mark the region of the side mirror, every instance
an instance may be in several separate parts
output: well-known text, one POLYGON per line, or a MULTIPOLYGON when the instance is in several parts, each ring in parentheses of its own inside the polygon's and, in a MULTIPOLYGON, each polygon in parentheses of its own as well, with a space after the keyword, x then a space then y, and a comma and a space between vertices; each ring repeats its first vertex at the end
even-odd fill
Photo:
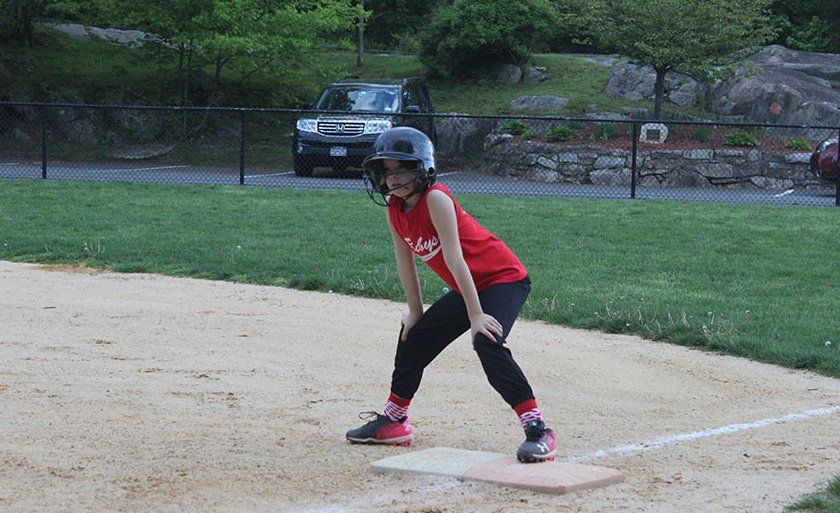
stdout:
POLYGON ((421 108, 417 105, 410 105, 405 108, 405 112, 408 113, 421 113, 421 108))

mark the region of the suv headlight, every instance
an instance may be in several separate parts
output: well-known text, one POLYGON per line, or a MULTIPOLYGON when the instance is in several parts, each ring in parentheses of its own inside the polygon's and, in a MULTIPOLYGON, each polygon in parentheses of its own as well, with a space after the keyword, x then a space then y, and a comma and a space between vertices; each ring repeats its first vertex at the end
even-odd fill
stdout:
POLYGON ((297 131, 310 132, 317 132, 317 120, 313 119, 298 119, 296 125, 297 131))
POLYGON ((384 119, 375 119, 373 120, 367 120, 365 123, 365 134, 374 134, 381 133, 393 127, 392 121, 384 119))

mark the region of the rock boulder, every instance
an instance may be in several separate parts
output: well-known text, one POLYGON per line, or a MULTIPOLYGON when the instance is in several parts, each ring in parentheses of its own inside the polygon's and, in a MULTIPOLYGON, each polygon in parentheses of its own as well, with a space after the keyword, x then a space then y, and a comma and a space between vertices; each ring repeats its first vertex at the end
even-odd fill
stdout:
MULTIPOLYGON (((609 94, 633 100, 648 100, 654 98, 656 73, 652 66, 639 66, 626 61, 614 66, 605 91, 609 94)), ((665 98, 675 104, 682 106, 694 104, 700 99, 708 87, 687 75, 670 72, 666 74, 665 85, 665 98)))
MULTIPOLYGON (((794 51, 778 45, 771 45, 745 58, 746 65, 737 69, 733 76, 719 84, 701 83, 686 75, 670 73, 666 76, 666 100, 681 106, 698 104, 704 100, 712 118, 720 120, 740 119, 754 123, 826 126, 840 126, 840 91, 837 86, 840 81, 840 55, 794 51)), ((652 99, 654 94, 655 73, 652 67, 623 62, 614 66, 606 89, 609 94, 635 100, 652 99)))
POLYGON ((840 55, 800 52, 774 45, 768 47, 746 59, 754 65, 739 69, 734 76, 710 90, 711 108, 714 113, 725 116, 742 116, 751 122, 793 125, 812 125, 835 126, 840 125, 840 91, 834 87, 832 80, 840 80, 840 55))

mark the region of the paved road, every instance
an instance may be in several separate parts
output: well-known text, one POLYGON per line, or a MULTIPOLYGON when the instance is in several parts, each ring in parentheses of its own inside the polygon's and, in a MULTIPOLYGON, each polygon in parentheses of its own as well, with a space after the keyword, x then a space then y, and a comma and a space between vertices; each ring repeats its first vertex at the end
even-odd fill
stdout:
MULTIPOLYGON (((240 185, 240 170, 228 167, 200 167, 184 165, 152 165, 116 163, 51 163, 47 170, 47 178, 58 180, 121 181, 131 182, 216 185, 240 185)), ((471 172, 441 173, 440 178, 453 192, 511 196, 624 199, 631 199, 631 192, 628 186, 606 186, 547 183, 484 175, 471 172)), ((832 185, 816 190, 765 191, 761 190, 680 188, 637 188, 635 198, 746 204, 769 204, 835 206, 835 191, 832 185)), ((278 170, 272 171, 248 172, 244 178, 244 185, 303 189, 364 190, 359 176, 349 178, 318 171, 311 177, 296 177, 292 171, 278 170)), ((38 179, 43 176, 39 162, 0 162, 0 178, 38 179)))

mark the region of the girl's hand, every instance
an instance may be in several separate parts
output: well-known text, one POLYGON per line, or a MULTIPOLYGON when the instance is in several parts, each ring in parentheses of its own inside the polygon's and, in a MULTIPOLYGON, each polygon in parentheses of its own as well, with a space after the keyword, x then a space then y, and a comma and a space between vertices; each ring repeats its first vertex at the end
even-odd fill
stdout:
POLYGON ((401 341, 405 341, 407 337, 408 333, 411 329, 420 319, 423 315, 412 315, 409 311, 409 313, 404 314, 401 322, 402 326, 401 341))
POLYGON ((481 333, 491 340, 496 341, 503 336, 503 329, 501 325, 493 316, 483 313, 470 318, 471 328, 471 336, 474 340, 477 334, 481 333))

